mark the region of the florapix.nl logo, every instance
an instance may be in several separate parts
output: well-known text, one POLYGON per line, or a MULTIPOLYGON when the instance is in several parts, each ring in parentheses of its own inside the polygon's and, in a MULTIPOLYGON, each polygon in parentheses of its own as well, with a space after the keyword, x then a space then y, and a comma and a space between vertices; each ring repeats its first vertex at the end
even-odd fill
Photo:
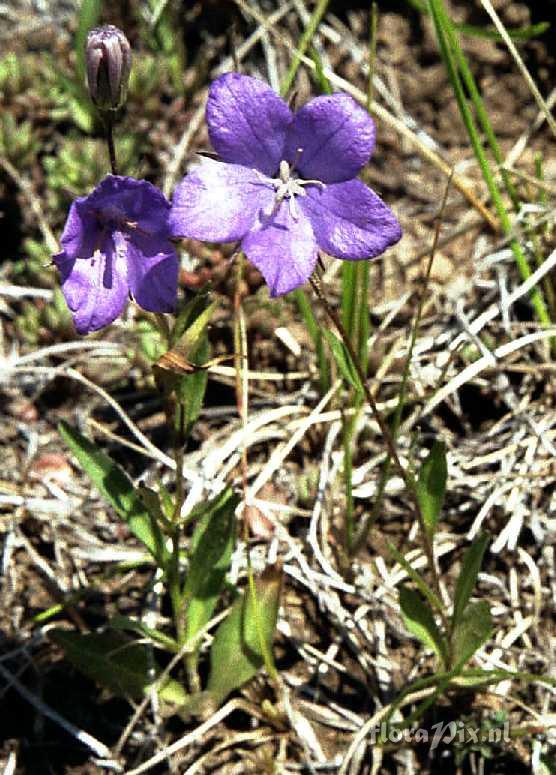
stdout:
POLYGON ((433 725, 429 729, 416 727, 402 728, 389 724, 383 723, 371 728, 368 738, 372 745, 379 742, 395 744, 428 744, 431 752, 435 750, 439 745, 458 745, 462 746, 486 744, 498 744, 510 742, 510 727, 508 721, 487 728, 483 727, 474 727, 463 721, 453 721, 446 722, 439 722, 433 725))

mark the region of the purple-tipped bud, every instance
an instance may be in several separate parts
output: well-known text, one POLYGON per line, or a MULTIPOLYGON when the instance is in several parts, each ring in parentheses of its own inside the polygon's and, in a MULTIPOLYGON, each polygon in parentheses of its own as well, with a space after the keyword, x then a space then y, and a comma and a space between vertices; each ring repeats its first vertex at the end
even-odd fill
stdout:
POLYGON ((92 100, 100 110, 116 110, 125 102, 131 65, 131 50, 129 42, 123 32, 114 25, 106 25, 91 30, 88 34, 86 46, 86 57, 88 88, 92 100))

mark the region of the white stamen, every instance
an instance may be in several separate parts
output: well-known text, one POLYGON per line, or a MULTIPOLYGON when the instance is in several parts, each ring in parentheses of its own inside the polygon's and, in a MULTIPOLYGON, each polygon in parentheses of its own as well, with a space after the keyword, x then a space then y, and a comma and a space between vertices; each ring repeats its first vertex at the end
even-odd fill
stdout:
POLYGON ((295 221, 298 217, 298 212, 295 200, 295 196, 306 196, 306 192, 303 187, 309 185, 316 185, 324 188, 325 184, 321 181, 315 180, 307 180, 292 177, 292 171, 289 164, 286 160, 281 160, 279 167, 279 177, 270 180, 276 192, 274 205, 270 215, 274 215, 280 204, 285 198, 289 199, 290 214, 295 221))

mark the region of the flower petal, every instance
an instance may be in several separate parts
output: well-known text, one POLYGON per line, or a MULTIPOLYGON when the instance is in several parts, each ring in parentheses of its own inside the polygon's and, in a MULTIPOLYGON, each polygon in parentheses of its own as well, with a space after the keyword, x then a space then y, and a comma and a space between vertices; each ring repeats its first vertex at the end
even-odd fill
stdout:
POLYGON ((298 198, 292 207, 289 201, 283 201, 275 214, 260 217, 256 227, 242 240, 242 247, 248 258, 262 273, 273 297, 285 294, 304 284, 311 274, 316 264, 317 256, 316 244, 310 222, 297 207, 298 198), (296 217, 291 214, 294 206, 297 210, 296 217))
POLYGON ((65 254, 73 259, 90 257, 93 253, 96 243, 100 237, 100 231, 94 215, 89 210, 87 203, 88 197, 80 197, 75 199, 71 205, 60 241, 65 254))
MULTIPOLYGON (((155 238, 145 236, 138 232, 131 237, 127 238, 127 274, 130 291, 137 302, 143 309, 153 312, 171 312, 175 310, 177 298, 178 258, 173 246, 168 241, 166 250, 161 249, 160 240, 155 238)), ((126 239, 123 235, 116 233, 114 237, 116 242, 126 239)))
POLYGON ((227 242, 241 239, 256 222, 258 212, 262 209, 271 209, 274 198, 274 190, 269 180, 266 184, 253 170, 239 165, 222 163, 203 157, 201 165, 188 174, 175 191, 170 216, 171 235, 215 242, 227 242))
POLYGON ((376 194, 359 180, 352 180, 347 182, 327 185, 323 188, 310 186, 306 188, 307 195, 298 200, 303 211, 310 220, 318 246, 328 254, 343 259, 361 259, 374 257, 382 253, 401 238, 401 228, 394 214, 376 194))
POLYGON ((236 73, 226 73, 213 81, 210 87, 206 111, 206 118, 211 142, 215 150, 225 162, 247 166, 271 176, 277 172, 283 153, 287 129, 293 119, 292 113, 285 102, 266 84, 258 79, 236 73))
POLYGON ((139 223, 142 229, 152 234, 160 232, 163 239, 168 236, 168 216, 170 209, 170 204, 159 189, 147 181, 125 176, 108 175, 102 181, 86 199, 89 211, 98 213, 100 218, 107 222, 113 216, 114 225, 119 221, 139 223))
POLYGON ((100 249, 95 252, 92 258, 72 258, 63 251, 53 258, 62 275, 62 291, 72 315, 76 329, 81 335, 100 329, 110 323, 122 312, 127 299, 128 289, 126 276, 127 260, 125 252, 116 249, 112 238, 108 237, 104 241, 100 249))
POLYGON ((373 150, 375 141, 375 125, 368 113, 347 94, 336 93, 318 97, 310 101, 297 112, 289 131, 286 143, 286 158, 291 164, 299 156, 295 165, 304 178, 331 183, 346 181, 356 176, 368 160, 373 150), (302 149, 300 156, 298 149, 302 149))

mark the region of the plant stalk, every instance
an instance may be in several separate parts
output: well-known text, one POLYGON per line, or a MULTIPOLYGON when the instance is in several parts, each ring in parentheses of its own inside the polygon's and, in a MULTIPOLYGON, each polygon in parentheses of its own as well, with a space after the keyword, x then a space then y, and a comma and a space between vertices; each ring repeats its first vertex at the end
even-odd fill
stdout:
MULTIPOLYGON (((427 532, 417 495, 417 486, 413 475, 403 467, 398 454, 394 437, 382 416, 367 383, 366 378, 352 343, 336 311, 331 307, 322 291, 319 281, 314 275, 309 278, 314 292, 326 313, 335 326, 356 370, 368 404, 381 432, 390 458, 403 479, 412 500, 420 531, 423 548, 431 574, 434 589, 439 598, 442 599, 439 576, 436 566, 432 541, 427 532)), ((449 622, 445 612, 440 612, 445 631, 449 632, 449 622)))
POLYGON ((114 124, 113 117, 110 111, 105 113, 104 119, 105 117, 106 138, 110 162, 111 171, 113 175, 119 175, 118 171, 115 148, 113 128, 114 124))

